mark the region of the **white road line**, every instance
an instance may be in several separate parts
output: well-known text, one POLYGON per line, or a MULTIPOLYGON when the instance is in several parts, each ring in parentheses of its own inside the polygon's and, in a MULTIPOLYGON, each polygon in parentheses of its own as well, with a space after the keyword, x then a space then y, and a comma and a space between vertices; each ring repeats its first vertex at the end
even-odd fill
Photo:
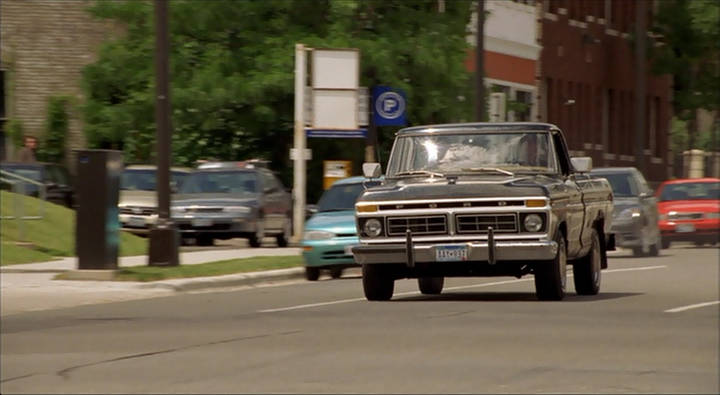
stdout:
MULTIPOLYGON (((367 300, 364 298, 352 298, 333 301, 299 305, 270 309, 258 310, 259 313, 268 313, 295 310, 331 305, 349 303, 363 301, 367 300)), ((535 279, 531 277, 530 278, 501 281, 460 286, 444 288, 444 291, 484 287, 498 285, 517 283, 522 282, 532 281, 535 279)), ((628 271, 651 270, 667 267, 664 265, 659 265, 655 266, 649 266, 632 268, 614 269, 609 269, 603 270, 603 273, 622 272, 628 271)), ((411 292, 395 293, 394 296, 402 296, 419 295, 420 291, 409 291, 411 292)), ((567 274, 571 276, 571 271, 567 274)))
POLYGON ((716 300, 718 301, 707 302, 690 305, 684 306, 679 307, 666 310, 663 312, 670 313, 675 313, 684 311, 692 309, 698 308, 715 305, 720 304, 720 300, 716 300))

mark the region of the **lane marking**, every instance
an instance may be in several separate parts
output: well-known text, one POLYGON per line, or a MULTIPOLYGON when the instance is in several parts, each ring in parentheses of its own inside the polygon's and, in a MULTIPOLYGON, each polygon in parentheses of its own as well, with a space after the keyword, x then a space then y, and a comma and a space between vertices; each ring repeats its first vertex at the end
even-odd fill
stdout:
POLYGON ((720 300, 716 300, 718 301, 715 301, 700 303, 684 306, 679 307, 666 310, 663 312, 670 313, 675 313, 693 309, 720 304, 720 300))
MULTIPOLYGON (((269 313, 303 309, 323 306, 357 302, 362 301, 366 301, 366 298, 360 298, 344 299, 332 301, 315 303, 268 309, 258 310, 259 313, 269 313)), ((455 290, 471 288, 477 288, 498 285, 517 283, 521 282, 534 281, 533 277, 528 278, 477 284, 444 288, 444 291, 451 290, 455 290)), ((649 266, 632 268, 614 269, 609 269, 603 270, 603 273, 624 272, 629 271, 652 270, 668 267, 665 265, 657 265, 655 266, 649 266)), ((394 296, 401 296, 420 295, 420 291, 408 291, 410 292, 395 293, 394 296)), ((568 276, 572 275, 572 271, 568 269, 568 276)))

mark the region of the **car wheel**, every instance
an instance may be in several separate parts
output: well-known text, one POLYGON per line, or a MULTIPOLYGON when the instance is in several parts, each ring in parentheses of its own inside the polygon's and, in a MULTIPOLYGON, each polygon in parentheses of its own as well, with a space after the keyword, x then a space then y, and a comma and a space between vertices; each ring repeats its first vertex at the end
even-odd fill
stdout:
POLYGON ((209 236, 197 236, 196 239, 196 244, 199 246, 211 246, 215 243, 213 237, 209 236))
POLYGON ((334 267, 329 270, 331 278, 336 279, 342 277, 343 271, 344 271, 342 267, 334 267))
POLYGON ((263 238, 264 238, 264 231, 262 226, 259 222, 255 233, 249 237, 248 241, 251 247, 256 248, 261 247, 263 238))
POLYGON ((444 285, 444 277, 418 277, 418 283, 419 289, 422 294, 436 295, 441 293, 444 285))
POLYGON ((661 246, 662 244, 662 249, 669 249, 671 245, 671 241, 670 240, 662 239, 661 246))
POLYGON ((305 266, 305 276, 308 281, 316 281, 319 279, 320 273, 320 269, 316 267, 305 266))
POLYGON ((574 263, 573 274, 575 288, 578 295, 594 295, 598 293, 600 289, 601 279, 601 257, 602 253, 599 238, 597 232, 593 229, 591 237, 591 248, 588 254, 574 263))
POLYGON ((656 242, 650 248, 649 255, 655 257, 659 256, 660 252, 662 248, 662 240, 660 236, 658 235, 656 242))
POLYGON ((632 247, 633 255, 636 257, 641 257, 645 255, 643 251, 643 247, 632 247))
POLYGON ((276 236, 276 240, 278 247, 287 247, 289 243, 289 240, 291 236, 292 228, 292 224, 290 220, 291 219, 287 219, 284 226, 283 227, 283 233, 280 234, 276 236))
POLYGON ((555 240, 558 246, 558 251, 555 258, 551 260, 539 262, 535 264, 535 272, 534 276, 537 298, 540 300, 562 300, 565 295, 567 270, 567 252, 564 238, 559 229, 556 233, 555 240))
POLYGON ((395 280, 391 273, 385 265, 381 264, 364 264, 362 267, 362 276, 363 288, 366 299, 370 301, 385 301, 391 299, 394 291, 394 284, 395 280))

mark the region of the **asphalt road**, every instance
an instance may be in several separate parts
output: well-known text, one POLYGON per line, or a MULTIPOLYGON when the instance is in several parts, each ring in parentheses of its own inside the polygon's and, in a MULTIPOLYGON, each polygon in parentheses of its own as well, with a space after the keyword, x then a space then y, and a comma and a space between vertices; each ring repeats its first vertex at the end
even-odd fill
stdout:
POLYGON ((414 280, 397 281, 395 298, 388 302, 365 302, 359 277, 221 292, 189 294, 3 316, 1 326, 0 393, 172 393, 710 393, 720 392, 719 339, 720 310, 718 249, 711 248, 673 248, 656 258, 634 258, 615 254, 603 276, 601 294, 593 297, 570 294, 563 302, 537 302, 532 277, 447 279, 444 294, 434 297, 419 296, 414 280))

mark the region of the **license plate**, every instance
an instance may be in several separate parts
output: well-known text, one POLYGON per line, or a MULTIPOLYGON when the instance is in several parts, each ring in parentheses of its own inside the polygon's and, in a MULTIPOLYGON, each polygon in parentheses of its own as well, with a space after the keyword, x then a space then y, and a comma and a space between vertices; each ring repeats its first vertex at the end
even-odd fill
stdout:
POLYGON ((352 248, 355 246, 353 245, 348 245, 344 247, 344 254, 347 255, 351 256, 353 255, 352 250, 352 248))
POLYGON ((695 232, 695 228, 693 224, 679 224, 675 226, 675 231, 679 233, 686 233, 695 232))
POLYGON ((466 261, 468 253, 466 246, 439 246, 435 248, 436 256, 436 261, 441 262, 447 262, 466 261))
POLYGON ((197 227, 207 227, 212 225, 212 220, 210 219, 200 218, 202 219, 193 219, 192 222, 192 226, 197 227))
POLYGON ((127 224, 132 227, 141 227, 145 226, 145 219, 141 217, 130 217, 127 224))

